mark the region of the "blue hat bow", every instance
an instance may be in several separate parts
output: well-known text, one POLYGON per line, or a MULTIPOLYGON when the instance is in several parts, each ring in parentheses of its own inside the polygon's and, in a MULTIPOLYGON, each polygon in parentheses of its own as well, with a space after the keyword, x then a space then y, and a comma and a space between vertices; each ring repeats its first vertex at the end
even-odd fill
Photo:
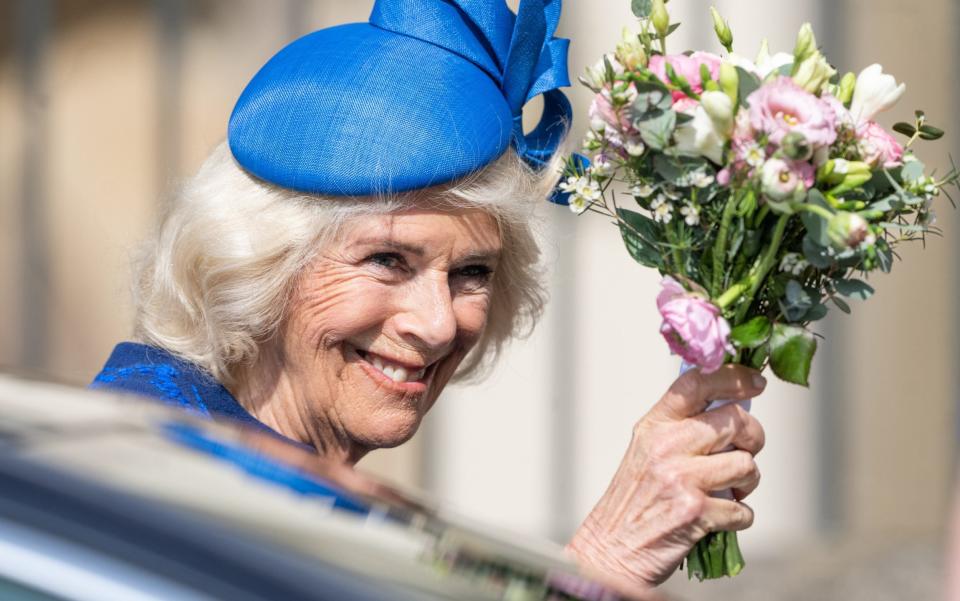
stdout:
POLYGON ((559 147, 572 113, 569 101, 557 88, 570 85, 567 69, 568 40, 553 37, 560 17, 561 0, 522 0, 515 15, 502 0, 377 0, 368 23, 344 25, 314 32, 290 44, 271 59, 245 88, 231 117, 228 139, 235 158, 248 170, 267 181, 308 192, 355 195, 420 188, 449 181, 481 168, 501 155, 511 143, 530 165, 541 168, 559 147), (531 98, 543 94, 545 106, 539 123, 528 135, 523 132, 522 109, 531 98))

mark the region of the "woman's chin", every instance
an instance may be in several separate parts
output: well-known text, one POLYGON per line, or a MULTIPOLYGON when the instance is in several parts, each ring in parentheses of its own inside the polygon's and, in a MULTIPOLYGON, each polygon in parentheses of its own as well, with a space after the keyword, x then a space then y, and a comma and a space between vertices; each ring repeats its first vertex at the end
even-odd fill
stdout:
POLYGON ((420 416, 411 414, 406 416, 402 415, 384 416, 379 420, 375 415, 359 428, 351 433, 351 437, 358 443, 368 448, 391 448, 401 445, 413 437, 420 425, 420 416))

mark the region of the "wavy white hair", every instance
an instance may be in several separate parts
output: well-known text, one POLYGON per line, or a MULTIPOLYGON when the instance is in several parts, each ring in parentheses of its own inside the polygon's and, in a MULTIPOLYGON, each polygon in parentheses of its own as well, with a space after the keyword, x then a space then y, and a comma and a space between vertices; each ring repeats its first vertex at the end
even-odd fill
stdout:
POLYGON ((481 366, 490 365, 509 338, 528 336, 541 314, 546 298, 541 279, 540 254, 535 235, 535 209, 555 183, 557 169, 547 168, 541 174, 528 168, 512 150, 479 172, 453 183, 413 192, 367 198, 323 198, 278 187, 251 176, 238 165, 224 142, 212 153, 195 176, 176 194, 152 239, 141 254, 135 286, 135 335, 144 342, 158 346, 201 366, 224 384, 230 384, 242 369, 257 359, 259 344, 275 335, 283 322, 287 302, 302 270, 347 221, 356 215, 386 213, 415 207, 436 209, 481 208, 494 216, 499 226, 503 251, 494 278, 492 299, 485 332, 458 372, 458 379, 476 373, 481 366))

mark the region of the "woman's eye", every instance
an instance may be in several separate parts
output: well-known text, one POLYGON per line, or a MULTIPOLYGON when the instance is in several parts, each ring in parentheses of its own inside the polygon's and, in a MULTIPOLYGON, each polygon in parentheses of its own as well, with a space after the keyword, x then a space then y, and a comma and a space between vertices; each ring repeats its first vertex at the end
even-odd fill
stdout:
POLYGON ((401 254, 389 252, 373 253, 365 259, 366 261, 388 269, 402 269, 406 267, 406 263, 401 254))
POLYGON ((469 265, 457 270, 455 275, 463 279, 467 280, 474 285, 481 285, 487 283, 490 279, 493 273, 493 269, 486 265, 479 264, 477 265, 469 265))

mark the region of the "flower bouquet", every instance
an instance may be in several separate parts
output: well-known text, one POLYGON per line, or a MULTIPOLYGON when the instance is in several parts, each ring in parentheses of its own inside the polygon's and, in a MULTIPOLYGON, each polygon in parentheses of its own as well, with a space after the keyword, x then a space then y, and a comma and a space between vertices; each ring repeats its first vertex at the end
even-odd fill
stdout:
MULTIPOLYGON (((905 137, 903 144, 873 119, 898 101, 906 88, 876 65, 840 77, 819 51, 810 25, 802 26, 793 53, 770 54, 765 42, 754 62, 733 54, 731 28, 712 8, 715 29, 726 56, 703 52, 667 54, 667 38, 674 29, 663 0, 632 0, 640 32, 626 33, 613 54, 607 55, 580 80, 595 93, 583 154, 568 159, 557 199, 578 214, 591 210, 613 219, 631 256, 640 264, 658 269, 664 277, 657 304, 663 318, 661 333, 674 353, 708 373, 729 362, 770 369, 782 380, 806 386, 817 342, 808 325, 823 318, 831 306, 849 314, 849 299, 866 299, 874 292, 863 276, 891 270, 897 245, 936 232, 931 201, 960 179, 956 168, 940 178, 929 174, 912 149, 917 140, 936 140, 943 135, 919 110, 913 123, 897 123, 892 129, 905 137)), ((737 575, 744 565, 734 532, 714 532, 699 542, 687 557, 688 574, 702 579, 737 575)))

